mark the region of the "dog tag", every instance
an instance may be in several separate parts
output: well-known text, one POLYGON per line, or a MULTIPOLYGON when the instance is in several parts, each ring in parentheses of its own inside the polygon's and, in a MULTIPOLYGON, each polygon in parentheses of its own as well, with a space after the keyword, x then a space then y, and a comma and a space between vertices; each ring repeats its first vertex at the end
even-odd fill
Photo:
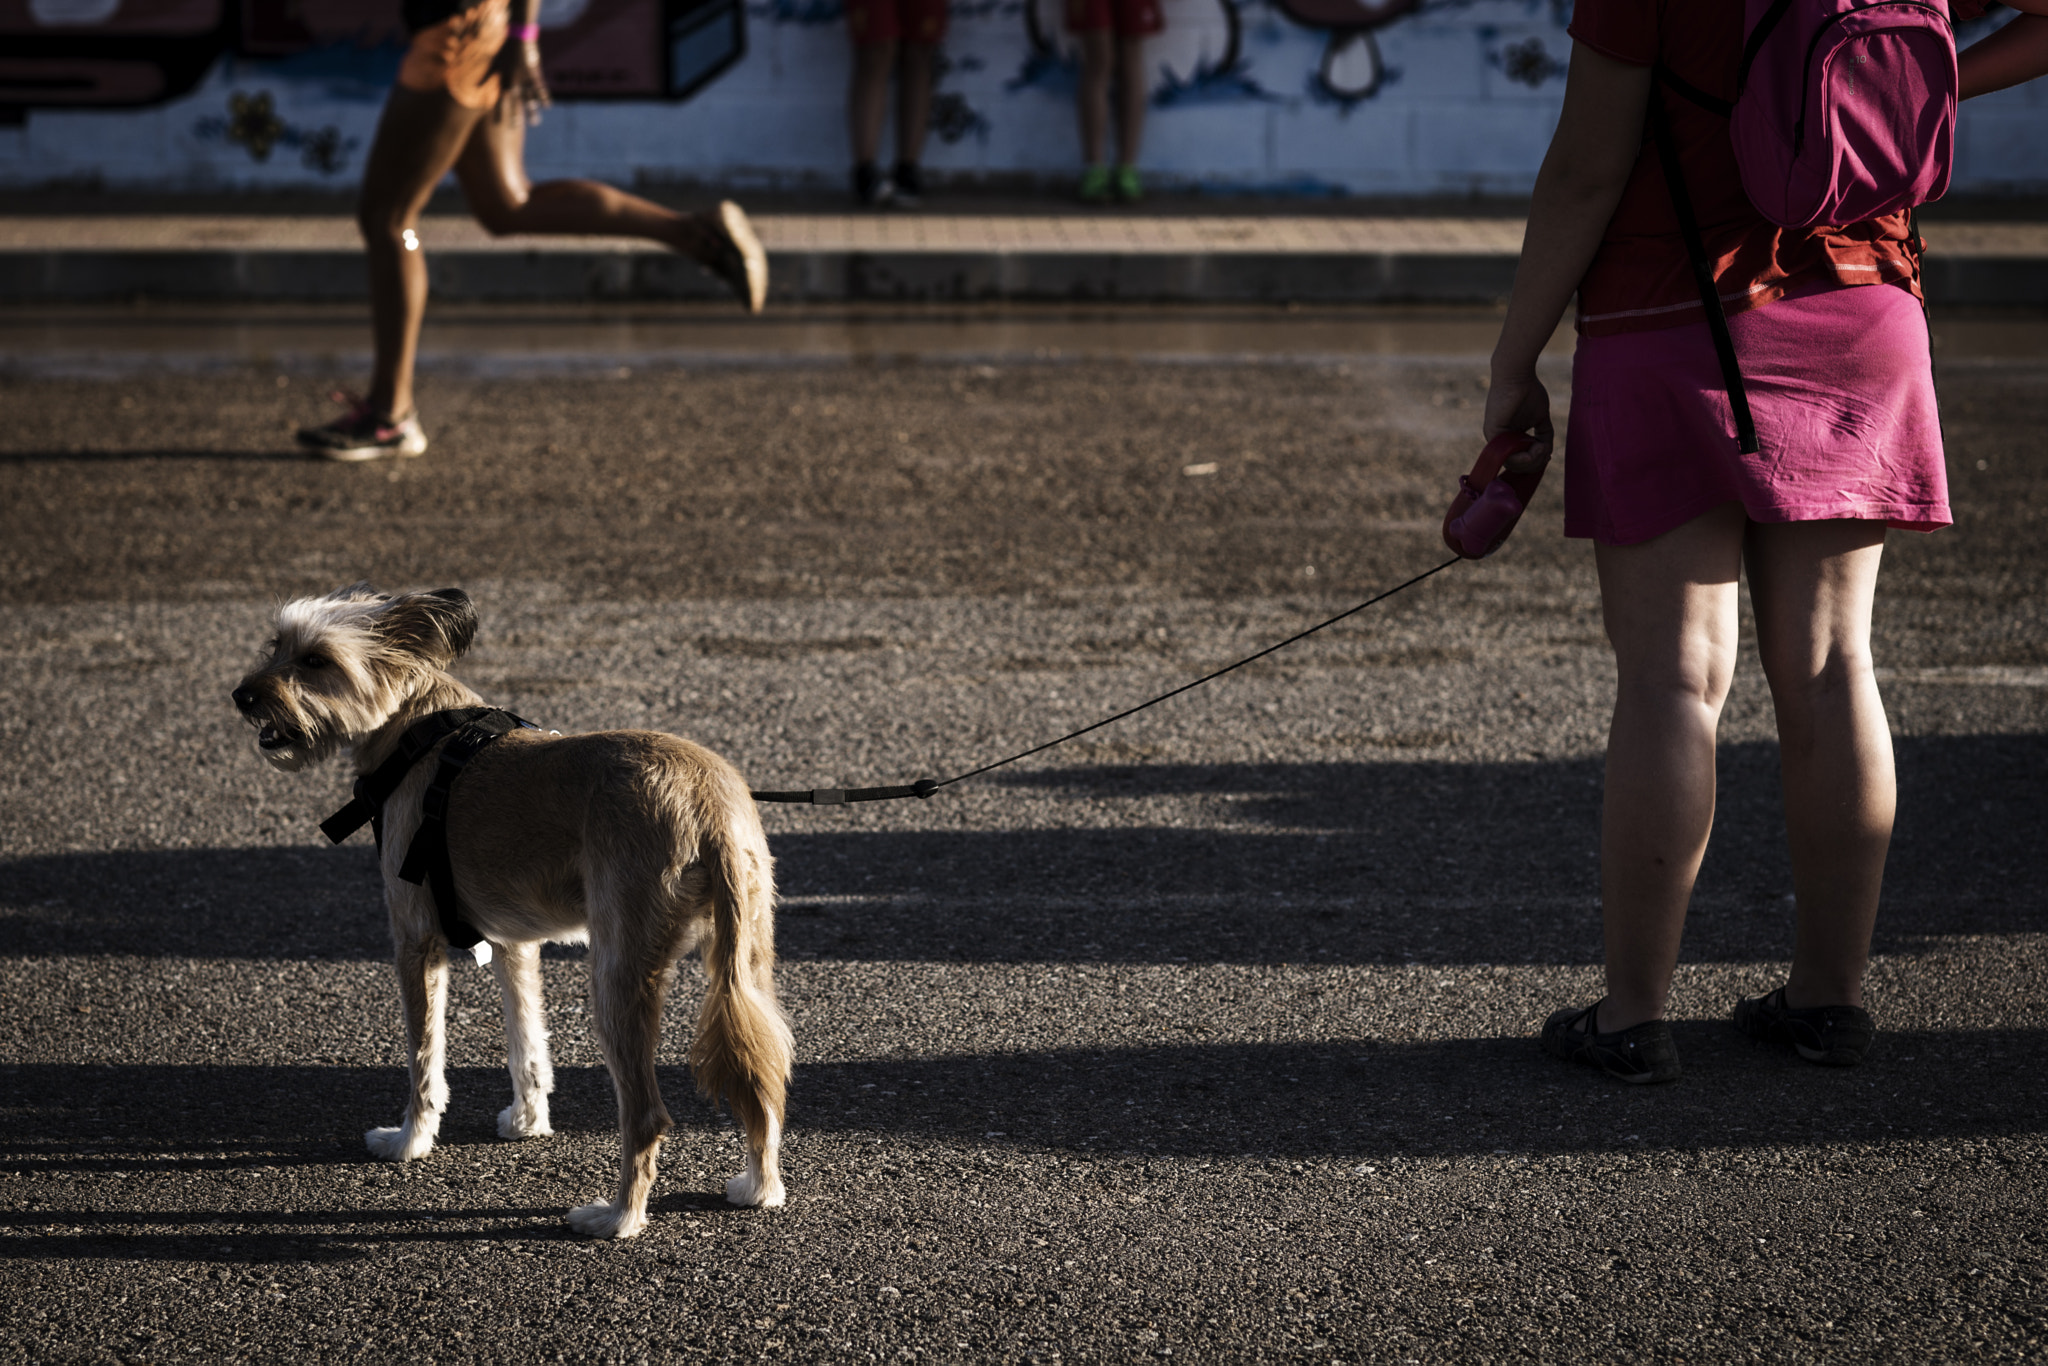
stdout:
POLYGON ((479 940, 475 945, 471 946, 470 950, 478 966, 488 966, 492 960, 493 954, 491 943, 486 940, 479 940))

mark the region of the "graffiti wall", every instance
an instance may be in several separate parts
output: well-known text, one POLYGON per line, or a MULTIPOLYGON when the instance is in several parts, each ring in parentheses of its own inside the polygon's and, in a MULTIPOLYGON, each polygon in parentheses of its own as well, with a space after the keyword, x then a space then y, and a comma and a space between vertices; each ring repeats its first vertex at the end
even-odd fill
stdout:
MULTIPOLYGON (((1571 0, 1163 0, 1167 31, 1149 42, 1150 104, 1143 162, 1154 184, 1315 195, 1513 193, 1530 186, 1562 94, 1571 0)), ((347 186, 353 182, 404 46, 399 0, 0 0, 0 185, 80 184, 176 189, 347 186)), ((621 181, 840 186, 847 170, 844 93, 849 53, 841 0, 543 0, 541 19, 547 74, 559 102, 530 139, 529 167, 536 177, 574 173, 621 181)), ((1056 0, 953 0, 926 163, 936 175, 1064 181, 1076 171, 1075 56, 1056 0)), ((1963 191, 2048 189, 2048 92, 2021 88, 1966 108, 1954 185, 1963 191)))

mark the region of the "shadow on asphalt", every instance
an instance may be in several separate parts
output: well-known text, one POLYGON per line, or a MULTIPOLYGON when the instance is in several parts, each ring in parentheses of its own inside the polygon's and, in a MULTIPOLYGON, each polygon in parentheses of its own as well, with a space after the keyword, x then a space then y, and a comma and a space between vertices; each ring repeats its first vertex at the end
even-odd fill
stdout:
MULTIPOLYGON (((1599 799, 1597 760, 1513 764, 1357 763, 1057 769, 1008 777, 1010 786, 1083 790, 1102 796, 1196 793, 1230 796, 1231 826, 812 833, 772 835, 783 899, 779 946, 789 959, 892 961, 1486 962, 1595 962, 1599 951, 1594 850, 1599 799)), ((366 841, 336 851, 318 847, 93 852, 0 862, 0 954, 104 953, 254 959, 385 959, 389 951, 377 871, 366 841)), ((1901 801, 1876 949, 1910 954, 1930 936, 2048 931, 2048 904, 2025 832, 2048 827, 2048 735, 1902 738, 1897 747, 1901 801)), ((1724 746, 1719 820, 1686 936, 1688 960, 1749 961, 1790 956, 1789 885, 1773 744, 1724 746)))
MULTIPOLYGON (((1531 1037, 1495 1037, 1423 1042, 1344 1040, 1301 1043, 1145 1044, 800 1065, 791 1095, 790 1162, 845 1162, 845 1148, 804 1151, 814 1142, 849 1138, 962 1149, 1268 1163, 1613 1153, 1969 1139, 2040 1131, 2037 1090, 2009 1080, 2048 1072, 2048 1030, 1886 1031, 1862 1068, 1825 1070, 1738 1035, 1722 1021, 1679 1020, 1673 1027, 1688 1075, 1672 1085, 1634 1089, 1542 1057, 1531 1037)), ((361 1148, 360 1129, 396 1115, 406 1086, 402 1069, 328 1066, 14 1065, 0 1066, 0 1093, 10 1097, 0 1163, 103 1177, 321 1167, 390 1171, 361 1148)), ((552 1115, 557 1133, 598 1143, 502 1145, 494 1120, 509 1091, 502 1069, 454 1068, 439 1153, 498 1149, 510 1168, 485 1179, 461 1159, 440 1174, 460 1178, 443 1198, 459 1205, 473 1186, 477 1207, 463 1217, 523 1217, 534 1210, 485 1209, 492 1199, 531 1202, 558 1178, 584 1185, 608 1172, 617 1117, 607 1073, 596 1067, 559 1068, 552 1115)), ((738 1157, 731 1128, 694 1097, 687 1068, 664 1066, 660 1082, 680 1127, 669 1148, 738 1157)), ((0 1227, 83 1223, 86 1216, 14 1209, 0 1213, 0 1227)), ((378 1223, 403 1214, 382 1208, 348 1215, 284 1214, 276 1222, 378 1223)), ((852 1158, 916 1166, 917 1152, 887 1148, 852 1158)), ((272 1215, 230 1210, 190 1218, 259 1223, 272 1215)), ((669 1189, 665 1200, 719 1209, 716 1199, 669 1189)), ((26 1247, 0 1238, 0 1257, 27 1255, 26 1247)))
POLYGON ((141 447, 103 449, 0 451, 0 465, 19 465, 60 462, 88 464, 122 464, 151 461, 199 461, 233 463, 303 463, 310 458, 306 450, 295 448, 282 448, 267 451, 227 450, 208 448, 141 447))

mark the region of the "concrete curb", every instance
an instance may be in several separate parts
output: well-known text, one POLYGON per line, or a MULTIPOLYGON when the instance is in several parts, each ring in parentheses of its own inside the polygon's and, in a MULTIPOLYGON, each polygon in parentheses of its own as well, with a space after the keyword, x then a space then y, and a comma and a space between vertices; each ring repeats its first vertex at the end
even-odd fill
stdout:
MULTIPOLYGON (((1014 216, 921 218, 840 215, 757 218, 771 255, 771 299, 779 303, 1048 301, 1053 302, 1490 304, 1507 297, 1518 258, 1521 223, 1502 219, 1111 218, 1014 216)), ((351 302, 366 298, 365 266, 352 221, 333 217, 164 216, 0 220, 0 302, 42 305, 128 301, 351 302)), ((591 238, 490 239, 468 219, 438 218, 421 222, 434 296, 452 302, 719 301, 726 287, 691 262, 650 244, 591 238)), ((1927 291, 1935 306, 2048 307, 2048 224, 1930 224, 1927 291)))
MULTIPOLYGON (((1505 298, 1512 282, 1516 258, 1497 254, 1206 252, 798 251, 773 255, 771 300, 784 303, 854 301, 1016 301, 1490 303, 1505 298)), ((22 304, 97 303, 143 298, 235 302, 329 302, 362 300, 366 292, 360 251, 233 250, 0 251, 0 301, 22 304)), ((428 263, 433 296, 440 300, 470 302, 717 300, 728 296, 721 283, 680 258, 636 251, 437 252, 428 263)))

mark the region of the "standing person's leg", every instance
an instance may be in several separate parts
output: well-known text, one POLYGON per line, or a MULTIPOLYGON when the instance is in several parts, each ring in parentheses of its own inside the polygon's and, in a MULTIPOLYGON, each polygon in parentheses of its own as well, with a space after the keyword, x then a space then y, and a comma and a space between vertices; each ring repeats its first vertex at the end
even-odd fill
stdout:
POLYGON ((897 77, 897 118, 896 131, 897 161, 891 178, 899 200, 908 207, 915 207, 923 195, 921 156, 927 134, 936 80, 938 48, 936 42, 906 40, 901 44, 897 77))
POLYGON ((1738 1023, 1751 1033, 1795 1043, 1812 1061, 1858 1062, 1872 1032, 1860 1000, 1896 803, 1891 737, 1870 659, 1870 620, 1885 530, 1879 521, 1825 521, 1751 526, 1746 557, 1762 661, 1772 692, 1780 741, 1783 792, 1797 906, 1797 931, 1792 972, 1783 990, 1738 1009, 1738 1023))
POLYGON ((1134 171, 1138 160, 1149 93, 1145 54, 1146 41, 1143 35, 1119 36, 1116 40, 1117 129, 1118 159, 1120 167, 1134 171))
POLYGON ((742 210, 727 200, 716 211, 681 213, 594 180, 566 179, 530 184, 524 167, 525 107, 518 95, 509 92, 477 124, 453 167, 470 208, 481 225, 494 235, 519 233, 630 236, 655 240, 703 265, 728 283, 752 313, 761 310, 767 281, 766 258, 742 210))
POLYGON ((1607 758, 1601 836, 1601 880, 1607 995, 1593 1007, 1556 1012, 1543 1027, 1543 1046, 1557 1056, 1590 1063, 1630 1082, 1665 1081, 1681 1074, 1663 1017, 1694 880, 1711 830, 1716 796, 1715 736, 1736 660, 1738 589, 1746 518, 1741 506, 1730 502, 1644 544, 1596 547, 1604 621, 1616 657, 1617 685, 1607 758))
MULTIPOLYGON (((1080 190, 1081 198, 1090 201, 1106 200, 1110 193, 1110 176, 1104 157, 1110 114, 1110 92, 1114 68, 1115 40, 1108 27, 1077 29, 1073 33, 1080 56, 1077 108, 1084 174, 1080 190)), ((1069 0, 1070 26, 1078 0, 1069 0)))
POLYGON ((1602 1030, 1622 1029, 1663 1015, 1691 890, 1710 834, 1716 799, 1716 735, 1737 655, 1738 589, 1746 517, 1740 505, 1731 502, 1645 544, 1596 547, 1605 626, 1616 655, 1617 691, 1606 765, 1601 844, 1602 894, 1608 996, 1598 1018, 1602 1030))
POLYGON ((889 82, 897 64, 899 42, 894 31, 893 7, 888 0, 854 0, 846 7, 853 38, 853 63, 848 96, 848 124, 854 160, 853 187, 857 201, 866 206, 882 206, 890 200, 892 187, 877 165, 883 127, 888 111, 889 82))

